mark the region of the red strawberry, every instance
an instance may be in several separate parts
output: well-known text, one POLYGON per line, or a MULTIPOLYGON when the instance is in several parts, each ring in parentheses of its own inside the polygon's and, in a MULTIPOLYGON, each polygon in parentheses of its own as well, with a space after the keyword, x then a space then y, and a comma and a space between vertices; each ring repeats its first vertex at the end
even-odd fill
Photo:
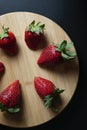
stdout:
POLYGON ((41 24, 41 22, 39 22, 36 24, 35 25, 35 20, 31 22, 28 26, 25 31, 25 41, 27 45, 30 49, 36 50, 39 45, 41 40, 43 36, 43 32, 45 25, 46 24, 41 24))
POLYGON ((5 67, 3 63, 1 61, 0 64, 0 74, 3 74, 5 71, 5 67))
POLYGON ((72 59, 76 56, 75 52, 70 51, 70 47, 71 48, 73 44, 71 43, 67 44, 67 41, 65 40, 60 44, 54 45, 50 45, 43 50, 39 58, 38 59, 37 63, 40 65, 50 66, 55 65, 61 61, 62 60, 68 60, 72 59))
POLYGON ((55 86, 50 80, 45 79, 41 77, 35 77, 34 82, 35 88, 38 94, 44 101, 45 106, 47 107, 51 107, 55 99, 56 95, 58 95, 64 91, 65 90, 60 90, 57 88, 55 86))
POLYGON ((20 104, 20 96, 21 94, 20 89, 19 80, 17 80, 15 81, 2 91, 0 95, 0 107, 1 111, 6 111, 11 113, 15 113, 20 111, 19 102, 20 104))
POLYGON ((10 31, 9 32, 9 28, 5 28, 4 26, 2 27, 3 31, 1 35, 0 33, 0 48, 1 48, 8 54, 12 55, 16 55, 18 51, 18 47, 16 42, 16 38, 14 34, 10 31))

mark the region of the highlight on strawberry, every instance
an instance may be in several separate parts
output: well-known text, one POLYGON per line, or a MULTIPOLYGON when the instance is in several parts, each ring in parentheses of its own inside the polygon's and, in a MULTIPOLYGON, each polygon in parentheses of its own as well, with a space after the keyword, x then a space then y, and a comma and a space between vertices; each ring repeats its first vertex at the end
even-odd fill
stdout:
POLYGON ((68 43, 66 42, 68 41, 64 40, 59 44, 50 45, 43 50, 38 59, 37 64, 41 65, 42 66, 52 66, 57 64, 61 62, 62 61, 67 60, 71 60, 75 58, 76 54, 75 52, 70 49, 73 47, 73 43, 72 42, 68 43))
POLYGON ((19 80, 16 80, 7 87, 0 93, 0 108, 2 112, 5 111, 11 113, 16 113, 20 111, 20 100, 21 94, 19 80))
POLYGON ((4 52, 10 55, 16 55, 18 51, 18 48, 15 35, 14 36, 13 32, 9 31, 9 27, 5 27, 3 24, 2 29, 3 31, 0 35, 0 48, 2 48, 4 52))
POLYGON ((59 100, 56 98, 59 98, 59 95, 65 90, 57 88, 56 88, 54 84, 52 84, 54 83, 49 80, 41 77, 36 77, 35 76, 34 81, 35 88, 39 96, 43 99, 44 103, 47 108, 49 107, 53 109, 51 110, 57 111, 58 109, 59 108, 55 108, 59 106, 57 106, 55 107, 56 104, 55 104, 57 99, 57 101, 59 100))
POLYGON ((34 20, 26 27, 25 34, 24 38, 27 45, 30 49, 35 50, 36 50, 40 43, 43 36, 43 35, 45 24, 41 24, 41 22, 35 23, 35 20, 34 20))

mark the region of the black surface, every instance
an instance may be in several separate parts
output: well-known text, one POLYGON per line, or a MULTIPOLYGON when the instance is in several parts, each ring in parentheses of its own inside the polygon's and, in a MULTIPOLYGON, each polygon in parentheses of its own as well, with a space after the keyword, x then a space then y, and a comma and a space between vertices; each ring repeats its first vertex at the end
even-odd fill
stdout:
MULTIPOLYGON (((78 54, 80 67, 80 74, 76 92, 75 93, 71 101, 64 111, 57 117, 49 122, 40 126, 31 128, 27 128, 33 130, 37 129, 40 130, 40 129, 44 130, 45 128, 47 129, 62 130, 83 130, 87 129, 87 124, 86 126, 87 118, 86 120, 87 114, 87 87, 86 83, 87 63, 86 55, 87 49, 87 39, 86 41, 87 33, 87 28, 86 23, 87 23, 86 19, 87 15, 86 10, 86 1, 84 0, 80 1, 82 0, 13 0, 15 1, 9 0, 0 0, 0 15, 11 12, 18 11, 26 11, 31 12, 38 13, 47 17, 51 19, 55 22, 59 24, 68 34, 74 43, 78 54)), ((0 125, 0 129, 3 128, 11 128, 4 126, 0 125)))

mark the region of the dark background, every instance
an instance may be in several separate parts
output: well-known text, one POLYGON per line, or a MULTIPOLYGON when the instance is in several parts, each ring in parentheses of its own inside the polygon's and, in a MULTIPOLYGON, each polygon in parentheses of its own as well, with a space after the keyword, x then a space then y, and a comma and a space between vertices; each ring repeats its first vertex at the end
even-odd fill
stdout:
MULTIPOLYGON (((35 127, 31 128, 27 128, 32 130, 39 129, 37 130, 43 129, 41 130, 47 129, 62 130, 83 130, 87 129, 87 105, 87 83, 86 79, 87 67, 87 62, 86 58, 87 54, 86 55, 87 49, 87 28, 86 24, 87 24, 86 18, 87 16, 86 9, 87 5, 86 4, 86 0, 12 0, 0 0, 0 15, 11 12, 20 11, 26 11, 36 13, 38 13, 47 17, 51 19, 62 27, 68 34, 74 43, 76 48, 79 60, 80 70, 79 80, 78 83, 76 91, 71 101, 67 107, 65 109, 59 116, 45 124, 35 127)), ((11 128, 4 126, 0 125, 0 129, 3 128, 11 128)))

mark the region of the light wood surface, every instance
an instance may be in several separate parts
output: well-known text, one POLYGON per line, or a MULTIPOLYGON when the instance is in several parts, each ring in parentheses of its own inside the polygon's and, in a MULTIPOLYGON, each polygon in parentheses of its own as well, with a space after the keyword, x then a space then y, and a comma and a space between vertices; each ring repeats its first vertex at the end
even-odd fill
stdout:
MULTIPOLYGON (((37 60, 40 54, 44 47, 45 47, 53 42, 58 43, 65 39, 69 42, 70 41, 71 41, 69 37, 63 29, 58 25, 51 20, 45 17, 38 14, 26 12, 15 12, 11 13, 0 16, 0 32, 1 34, 2 30, 1 28, 4 23, 6 27, 9 27, 11 31, 15 34, 19 48, 19 52, 17 56, 12 57, 8 56, 0 49, 0 59, 4 64, 6 68, 5 74, 1 77, 0 78, 0 92, 5 88, 11 83, 17 79, 20 81, 22 93, 22 107, 21 112, 18 113, 13 115, 12 114, 4 113, 0 112, 0 124, 6 125, 7 126, 18 127, 22 128, 23 127, 30 127, 39 125, 44 123, 54 118, 54 117, 59 115, 69 103, 76 89, 78 81, 79 73, 79 68, 78 57, 74 60, 71 62, 63 63, 58 65, 58 66, 51 69, 46 69, 42 68, 37 65, 37 60), (40 76, 44 78, 46 78, 52 81, 55 85, 57 87, 61 89, 65 89, 65 90, 61 95, 61 99, 62 103, 59 107, 58 105, 59 109, 58 113, 51 112, 53 111, 49 109, 46 109, 43 103, 43 102, 37 94, 34 87, 34 77, 36 76, 40 76), (26 45, 24 39, 24 32, 26 27, 29 23, 33 21, 34 20, 37 22, 41 21, 41 22, 45 24, 44 37, 42 41, 42 45, 35 51, 29 49, 26 45)), ((75 46, 72 50, 76 51, 75 46)))

